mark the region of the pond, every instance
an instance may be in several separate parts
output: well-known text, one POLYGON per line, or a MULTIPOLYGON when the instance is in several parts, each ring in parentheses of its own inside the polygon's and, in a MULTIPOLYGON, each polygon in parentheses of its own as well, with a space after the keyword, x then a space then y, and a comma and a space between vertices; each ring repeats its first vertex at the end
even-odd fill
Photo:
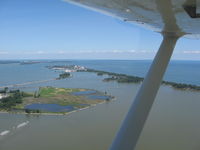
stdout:
POLYGON ((74 107, 70 105, 64 106, 56 104, 40 104, 34 103, 36 104, 32 104, 25 106, 25 109, 37 110, 37 109, 41 111, 50 112, 67 112, 75 110, 77 108, 74 108, 74 107))
POLYGON ((86 97, 90 98, 88 99, 92 99, 95 100, 93 99, 97 100, 95 99, 102 100, 110 100, 111 98, 111 96, 97 95, 90 95, 86 97))
POLYGON ((83 91, 77 92, 73 92, 70 94, 78 96, 78 95, 82 96, 80 95, 85 95, 96 94, 98 92, 93 90, 89 90, 87 91, 83 91))

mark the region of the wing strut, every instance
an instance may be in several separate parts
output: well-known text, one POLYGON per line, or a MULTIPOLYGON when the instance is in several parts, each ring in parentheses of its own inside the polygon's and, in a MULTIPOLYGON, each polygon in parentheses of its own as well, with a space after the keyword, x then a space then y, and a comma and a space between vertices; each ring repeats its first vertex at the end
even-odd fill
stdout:
POLYGON ((132 105, 129 110, 128 114, 123 122, 121 127, 116 136, 111 146, 110 150, 134 150, 136 146, 138 140, 147 118, 159 88, 164 74, 170 60, 170 58, 173 52, 173 50, 179 37, 179 36, 176 35, 172 33, 164 33, 163 36, 163 40, 150 68, 138 92, 132 105))

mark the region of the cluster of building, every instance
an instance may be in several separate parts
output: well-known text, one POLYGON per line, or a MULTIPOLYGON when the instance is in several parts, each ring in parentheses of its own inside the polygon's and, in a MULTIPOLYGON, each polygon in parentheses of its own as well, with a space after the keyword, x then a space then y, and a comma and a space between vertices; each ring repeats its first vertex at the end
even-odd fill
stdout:
POLYGON ((8 94, 4 93, 0 93, 0 101, 3 97, 4 98, 8 97, 8 94))
POLYGON ((82 71, 86 71, 86 68, 82 66, 74 65, 73 68, 69 68, 65 69, 65 72, 73 72, 82 71))
POLYGON ((58 70, 62 70, 62 71, 70 73, 71 72, 84 71, 88 70, 85 68, 86 67, 75 65, 70 65, 68 66, 54 66, 50 69, 58 70))

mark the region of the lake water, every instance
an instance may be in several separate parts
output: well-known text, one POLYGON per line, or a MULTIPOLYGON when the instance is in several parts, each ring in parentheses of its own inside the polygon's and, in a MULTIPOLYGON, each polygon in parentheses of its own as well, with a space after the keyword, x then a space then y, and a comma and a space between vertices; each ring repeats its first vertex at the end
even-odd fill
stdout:
MULTIPOLYGON (((34 116, 18 114, 0 114, 0 132, 9 131, 6 135, 0 136, 0 150, 46 150, 44 149, 53 150, 57 149, 62 150, 105 150, 109 147, 121 123, 131 104, 140 84, 123 84, 115 82, 102 82, 103 76, 98 76, 93 73, 79 73, 73 73, 73 77, 65 80, 58 80, 45 83, 31 85, 21 88, 24 90, 31 91, 35 90, 39 86, 49 85, 58 87, 81 88, 93 89, 105 92, 116 97, 115 100, 107 103, 100 104, 94 107, 73 113, 69 115, 60 116, 34 115, 34 116), (16 127, 28 121, 27 124, 19 128, 16 127)), ((200 92, 185 91, 175 90, 168 86, 161 86, 150 114, 137 146, 137 150, 156 150, 160 149, 165 150, 196 150, 200 149, 200 120, 199 116, 200 112, 200 92)), ((55 72, 44 67, 51 64, 36 64, 30 65, 8 64, 0 64, 0 70, 1 74, 0 85, 5 85, 30 81, 43 80, 54 78, 58 76, 59 72, 55 72)), ((150 61, 80 61, 71 61, 70 64, 74 64, 83 65, 92 68, 102 70, 129 74, 133 75, 144 76, 149 65, 150 61)), ((166 80, 200 85, 200 62, 178 61, 172 61, 168 69, 165 78, 166 80)))

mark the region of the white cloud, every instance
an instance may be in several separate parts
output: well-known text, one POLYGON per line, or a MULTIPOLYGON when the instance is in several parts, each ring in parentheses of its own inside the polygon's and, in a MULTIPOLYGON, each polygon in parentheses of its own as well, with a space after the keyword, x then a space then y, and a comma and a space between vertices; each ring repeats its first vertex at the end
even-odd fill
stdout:
POLYGON ((65 54, 67 52, 61 50, 61 51, 56 52, 59 54, 65 54))
POLYGON ((9 54, 9 52, 4 51, 0 51, 0 54, 9 54))
POLYGON ((0 54, 20 54, 29 55, 36 54, 34 55, 47 54, 60 54, 58 55, 67 54, 113 54, 111 53, 116 54, 129 54, 127 53, 134 54, 143 54, 150 53, 154 54, 155 52, 156 51, 144 50, 70 50, 72 51, 66 50, 49 51, 35 50, 36 51, 30 50, 32 51, 26 50, 28 51, 15 51, 11 53, 4 51, 0 51, 0 54))
POLYGON ((116 54, 121 54, 125 53, 123 54, 129 53, 133 53, 137 54, 144 53, 142 54, 147 53, 155 53, 155 51, 141 50, 136 50, 138 51, 134 50, 85 50, 75 51, 77 50, 71 51, 66 51, 60 50, 62 51, 57 51, 52 53, 61 54, 77 54, 82 53, 84 54, 89 53, 93 54, 92 53, 96 54, 95 53, 97 54, 98 52, 99 54, 104 53, 106 53, 113 54, 111 53, 116 54))
POLYGON ((137 51, 133 50, 128 51, 131 53, 135 53, 137 51))
POLYGON ((42 51, 37 51, 36 54, 44 54, 46 52, 42 51))
POLYGON ((200 51, 196 50, 197 51, 191 51, 193 50, 189 51, 183 51, 184 54, 200 54, 200 51))

